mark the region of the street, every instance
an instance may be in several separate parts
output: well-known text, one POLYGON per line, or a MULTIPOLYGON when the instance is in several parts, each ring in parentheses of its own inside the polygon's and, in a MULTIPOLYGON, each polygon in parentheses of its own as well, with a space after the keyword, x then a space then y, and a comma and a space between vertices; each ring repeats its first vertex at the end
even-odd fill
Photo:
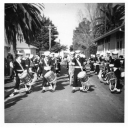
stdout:
POLYGON ((23 93, 21 93, 13 97, 8 97, 10 98, 5 99, 5 123, 94 123, 92 122, 99 123, 112 123, 119 122, 123 123, 124 121, 124 86, 122 92, 119 94, 113 94, 109 91, 108 86, 109 85, 105 85, 98 80, 97 76, 92 74, 90 78, 90 88, 88 92, 87 93, 81 92, 79 90, 74 93, 71 92, 72 88, 69 85, 69 79, 67 73, 66 67, 63 65, 61 67, 61 74, 59 78, 58 76, 57 83, 57 87, 55 92, 52 92, 48 91, 44 93, 41 92, 42 88, 41 81, 37 81, 34 87, 33 88, 33 92, 29 94, 23 93))

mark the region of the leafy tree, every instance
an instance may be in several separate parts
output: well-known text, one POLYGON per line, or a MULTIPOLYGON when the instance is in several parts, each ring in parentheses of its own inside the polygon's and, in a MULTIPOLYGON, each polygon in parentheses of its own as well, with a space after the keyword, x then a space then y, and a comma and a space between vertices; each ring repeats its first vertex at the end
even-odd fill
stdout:
POLYGON ((27 44, 30 44, 34 39, 35 41, 35 36, 37 31, 40 31, 41 25, 42 27, 41 18, 41 11, 43 11, 44 7, 44 5, 42 4, 30 4, 26 3, 20 4, 13 4, 6 3, 5 6, 5 33, 9 44, 13 44, 13 47, 15 51, 16 49, 16 40, 18 39, 22 42, 23 38, 25 40, 27 44))
POLYGON ((58 35, 58 32, 56 28, 50 19, 45 17, 44 15, 42 18, 42 22, 43 26, 41 27, 41 31, 40 31, 37 33, 35 42, 32 44, 37 47, 41 50, 48 50, 49 48, 49 29, 48 28, 50 24, 52 26, 51 33, 51 47, 53 47, 56 43, 56 41, 55 41, 58 35))
POLYGON ((105 33, 106 32, 107 32, 122 25, 122 23, 124 23, 125 8, 124 4, 118 5, 120 4, 117 4, 113 7, 111 3, 103 5, 102 9, 101 7, 100 10, 102 13, 103 14, 99 17, 95 19, 95 22, 99 24, 95 24, 94 29, 94 35, 99 35, 99 36, 105 33))
POLYGON ((56 53, 63 51, 65 51, 69 48, 65 45, 63 45, 58 42, 52 47, 51 51, 53 52, 57 52, 56 53))

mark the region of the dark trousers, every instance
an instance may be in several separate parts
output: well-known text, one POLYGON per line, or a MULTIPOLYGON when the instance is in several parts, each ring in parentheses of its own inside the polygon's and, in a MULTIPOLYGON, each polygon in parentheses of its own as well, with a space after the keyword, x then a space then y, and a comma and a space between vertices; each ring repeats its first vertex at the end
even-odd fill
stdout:
POLYGON ((60 73, 61 67, 60 63, 59 62, 58 65, 58 69, 60 73))
POLYGON ((43 70, 43 75, 42 81, 43 79, 42 86, 43 87, 47 87, 46 82, 47 84, 47 80, 44 76, 46 75, 45 74, 49 71, 43 70))
POLYGON ((94 65, 92 64, 95 64, 91 62, 90 65, 91 71, 94 71, 94 65))
POLYGON ((19 89, 20 84, 20 80, 18 75, 16 73, 16 81, 14 89, 19 89))
POLYGON ((74 73, 73 85, 71 86, 76 87, 81 87, 81 85, 80 80, 79 82, 77 76, 80 71, 81 73, 81 69, 79 68, 75 68, 74 73))
POLYGON ((100 70, 99 65, 97 65, 96 64, 96 68, 95 71, 98 75, 100 70))
POLYGON ((115 72, 114 71, 115 75, 117 78, 117 87, 116 85, 117 89, 121 89, 120 79, 121 73, 119 69, 118 68, 115 72))

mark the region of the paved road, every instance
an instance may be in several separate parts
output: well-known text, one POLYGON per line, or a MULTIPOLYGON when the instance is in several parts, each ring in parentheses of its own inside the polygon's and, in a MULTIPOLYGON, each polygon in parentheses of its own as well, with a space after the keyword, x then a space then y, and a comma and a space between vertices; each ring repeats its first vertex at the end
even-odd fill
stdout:
POLYGON ((69 85, 69 79, 66 73, 66 69, 63 65, 61 76, 58 79, 56 92, 52 93, 53 92, 48 91, 45 93, 41 93, 41 89, 42 89, 40 80, 37 83, 35 87, 34 85, 33 91, 32 93, 27 95, 24 93, 19 94, 12 98, 9 98, 5 100, 5 122, 8 123, 62 123, 84 123, 91 122, 89 123, 98 122, 124 122, 124 89, 121 94, 111 94, 109 90, 108 89, 108 85, 105 85, 99 82, 99 81, 95 75, 90 78, 90 87, 91 87, 88 93, 83 93, 78 91, 74 93, 71 93, 71 88, 69 85))

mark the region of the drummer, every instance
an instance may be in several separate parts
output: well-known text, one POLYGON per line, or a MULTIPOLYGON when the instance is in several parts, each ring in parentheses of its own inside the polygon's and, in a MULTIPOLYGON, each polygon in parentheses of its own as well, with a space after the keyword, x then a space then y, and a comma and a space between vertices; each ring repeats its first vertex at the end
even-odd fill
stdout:
POLYGON ((42 85, 43 89, 42 87, 42 93, 46 92, 46 87, 48 87, 49 86, 49 89, 53 90, 52 89, 51 85, 50 87, 47 81, 45 77, 44 77, 47 72, 51 70, 51 60, 49 58, 50 53, 51 52, 47 51, 45 53, 44 51, 45 58, 44 56, 43 63, 43 81, 42 85))
POLYGON ((13 96, 14 94, 19 92, 20 80, 19 76, 18 75, 22 73, 23 73, 24 69, 22 63, 21 62, 22 56, 23 58, 23 53, 21 53, 18 51, 17 55, 16 53, 16 58, 14 62, 14 69, 16 76, 16 81, 14 89, 14 92, 9 96, 13 96))
POLYGON ((121 88, 120 81, 121 74, 120 67, 121 67, 119 58, 118 57, 118 52, 116 51, 115 50, 112 54, 113 59, 112 60, 112 64, 114 64, 114 71, 115 75, 117 78, 117 88, 116 86, 115 91, 120 92, 121 92, 121 88))
POLYGON ((78 81, 77 75, 81 72, 83 67, 82 68, 83 64, 83 60, 84 59, 80 58, 80 50, 76 50, 78 51, 75 51, 75 57, 72 61, 72 66, 73 64, 75 68, 74 71, 73 85, 71 86, 73 86, 72 91, 73 94, 76 90, 76 87, 80 87, 80 90, 83 90, 82 86, 80 82, 81 81, 78 81))

